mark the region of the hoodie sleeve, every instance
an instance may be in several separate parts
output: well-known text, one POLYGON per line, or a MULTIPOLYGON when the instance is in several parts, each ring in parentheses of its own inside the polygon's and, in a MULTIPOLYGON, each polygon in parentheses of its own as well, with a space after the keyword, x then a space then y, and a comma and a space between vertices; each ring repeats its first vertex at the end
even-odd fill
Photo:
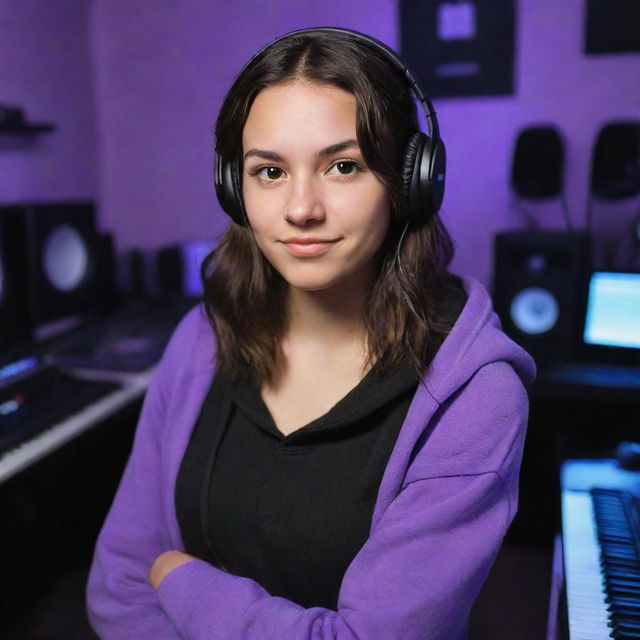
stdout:
MULTIPOLYGON (((230 575, 199 560, 189 561, 168 574, 159 586, 159 603, 185 640, 402 640, 456 640, 464 636, 470 610, 494 560, 515 511, 518 476, 527 417, 527 400, 519 379, 504 363, 483 368, 457 395, 448 407, 443 405, 432 430, 447 433, 443 440, 453 460, 457 459, 455 448, 468 445, 477 449, 475 457, 464 451, 467 464, 465 473, 456 472, 454 463, 451 474, 409 479, 391 503, 346 572, 340 591, 337 612, 319 607, 306 609, 286 599, 272 596, 252 579, 230 575), (499 383, 500 402, 487 401, 496 391, 499 383)), ((446 453, 442 448, 432 452, 428 438, 414 462, 419 470, 430 468, 425 458, 446 453)), ((442 446, 435 437, 436 448, 442 446)))
POLYGON ((193 339, 196 311, 187 314, 176 329, 150 382, 138 422, 132 450, 113 502, 97 540, 87 587, 87 609, 90 623, 102 640, 180 640, 180 636, 169 618, 159 605, 157 595, 149 581, 149 571, 154 561, 162 552, 175 547, 170 538, 168 523, 162 499, 162 485, 163 463, 161 440, 165 421, 165 407, 170 389, 176 374, 177 353, 187 352, 193 339))
POLYGON ((160 418, 161 410, 160 376, 156 376, 149 387, 139 421, 133 448, 114 501, 97 541, 87 587, 88 616, 92 626, 103 640, 179 640, 180 637, 171 621, 158 604, 157 595, 149 581, 149 570, 157 556, 170 547, 162 534, 162 514, 158 465, 159 465, 158 444, 154 439, 151 427, 160 418))

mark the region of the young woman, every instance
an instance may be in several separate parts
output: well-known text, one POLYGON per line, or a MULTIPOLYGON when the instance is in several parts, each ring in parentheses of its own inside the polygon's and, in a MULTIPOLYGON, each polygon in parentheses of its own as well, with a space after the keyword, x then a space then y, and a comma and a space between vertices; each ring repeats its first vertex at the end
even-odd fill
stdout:
POLYGON ((88 587, 89 618, 102 639, 267 639, 454 640, 465 637, 469 612, 516 510, 518 474, 527 419, 526 386, 533 377, 533 361, 502 333, 487 293, 477 281, 448 275, 452 244, 437 215, 443 189, 444 151, 433 111, 394 53, 367 35, 327 28, 294 32, 268 45, 245 67, 227 95, 217 121, 217 192, 233 222, 203 268, 205 300, 182 320, 168 346, 147 394, 129 463, 98 541, 88 587), (424 101, 430 135, 419 131, 413 98, 424 101))

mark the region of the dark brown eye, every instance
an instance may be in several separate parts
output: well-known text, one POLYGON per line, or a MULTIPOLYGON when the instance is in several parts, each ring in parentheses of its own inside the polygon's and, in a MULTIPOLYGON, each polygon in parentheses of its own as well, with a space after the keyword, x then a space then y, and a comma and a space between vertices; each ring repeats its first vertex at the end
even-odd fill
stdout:
POLYGON ((269 180, 276 180, 282 176, 282 169, 275 167, 264 167, 260 172, 261 176, 269 180))
POLYGON ((349 161, 340 161, 335 165, 339 173, 343 175, 348 175, 354 172, 356 168, 355 162, 349 161))

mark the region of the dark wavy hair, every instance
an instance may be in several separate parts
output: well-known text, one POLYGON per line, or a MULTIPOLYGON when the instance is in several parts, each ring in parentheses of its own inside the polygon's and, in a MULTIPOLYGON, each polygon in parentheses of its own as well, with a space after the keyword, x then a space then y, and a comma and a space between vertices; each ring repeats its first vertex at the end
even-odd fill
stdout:
MULTIPOLYGON (((436 305, 445 292, 448 266, 453 256, 453 244, 437 215, 425 222, 413 221, 399 243, 407 214, 403 186, 404 153, 410 138, 418 129, 415 103, 407 81, 383 54, 369 46, 341 33, 297 33, 272 45, 251 61, 235 81, 223 102, 215 128, 217 153, 242 165, 242 132, 255 97, 265 88, 301 80, 337 86, 355 95, 357 139, 366 163, 388 189, 392 211, 387 237, 380 250, 379 273, 365 301, 363 319, 367 337, 368 365, 382 371, 391 371, 408 359, 420 374, 424 371, 427 350, 435 333, 447 332, 436 305)), ((217 337, 219 370, 227 380, 251 378, 258 384, 275 380, 283 362, 281 339, 288 323, 287 309, 288 285, 263 255, 255 241, 250 228, 231 223, 217 245, 204 261, 201 269, 206 313, 217 337)))

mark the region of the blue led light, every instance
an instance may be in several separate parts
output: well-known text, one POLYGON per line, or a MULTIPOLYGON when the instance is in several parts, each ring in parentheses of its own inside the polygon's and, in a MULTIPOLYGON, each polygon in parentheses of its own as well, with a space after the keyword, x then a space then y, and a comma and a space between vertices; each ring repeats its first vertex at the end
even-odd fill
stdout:
POLYGON ((10 400, 0 404, 0 416, 6 416, 17 411, 22 406, 14 399, 10 400))
POLYGON ((38 359, 35 357, 27 357, 3 366, 0 370, 0 381, 17 375, 38 365, 38 359))

